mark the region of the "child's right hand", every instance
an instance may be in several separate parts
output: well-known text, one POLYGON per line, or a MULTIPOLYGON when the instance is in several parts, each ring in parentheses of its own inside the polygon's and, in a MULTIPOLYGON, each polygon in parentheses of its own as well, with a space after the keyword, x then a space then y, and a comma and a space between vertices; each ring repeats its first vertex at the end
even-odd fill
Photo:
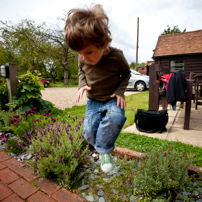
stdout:
POLYGON ((79 101, 83 96, 84 91, 87 90, 91 90, 92 88, 86 85, 86 86, 81 87, 79 90, 77 94, 76 100, 77 104, 79 101))

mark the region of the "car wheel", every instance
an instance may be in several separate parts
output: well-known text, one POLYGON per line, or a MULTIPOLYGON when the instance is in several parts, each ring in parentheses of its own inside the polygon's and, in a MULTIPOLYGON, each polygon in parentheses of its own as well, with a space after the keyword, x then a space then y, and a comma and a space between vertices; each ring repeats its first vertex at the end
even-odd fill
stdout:
POLYGON ((146 86, 144 82, 142 81, 138 81, 135 86, 136 90, 141 92, 142 91, 146 90, 146 86))
POLYGON ((48 83, 44 83, 44 87, 47 88, 48 87, 48 83))

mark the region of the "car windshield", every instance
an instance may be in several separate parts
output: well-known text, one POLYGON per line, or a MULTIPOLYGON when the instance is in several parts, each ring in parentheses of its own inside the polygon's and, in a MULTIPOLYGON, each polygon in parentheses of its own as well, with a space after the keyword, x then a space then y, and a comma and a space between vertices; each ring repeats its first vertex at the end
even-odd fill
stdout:
POLYGON ((134 70, 131 70, 131 73, 134 75, 142 75, 140 73, 134 70))

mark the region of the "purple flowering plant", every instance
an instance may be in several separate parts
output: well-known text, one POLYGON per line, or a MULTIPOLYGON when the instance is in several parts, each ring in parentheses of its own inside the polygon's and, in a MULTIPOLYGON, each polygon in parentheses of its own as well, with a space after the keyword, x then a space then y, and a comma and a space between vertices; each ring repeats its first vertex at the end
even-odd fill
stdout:
MULTIPOLYGON (((7 121, 10 126, 9 132, 10 131, 15 134, 14 140, 15 138, 15 141, 10 137, 7 135, 0 136, 1 142, 9 144, 8 148, 7 146, 7 151, 9 152, 18 153, 24 149, 24 146, 31 144, 31 142, 30 138, 26 138, 34 131, 34 127, 40 126, 41 125, 41 121, 45 121, 45 117, 50 117, 50 114, 46 115, 47 114, 47 110, 42 112, 46 112, 46 114, 42 115, 41 114, 37 109, 38 108, 34 107, 24 113, 20 110, 19 109, 14 112, 11 112, 8 116, 6 113, 6 117, 4 119, 8 118, 8 121, 7 121), (2 140, 3 136, 4 138, 2 142, 2 140), (17 144, 19 143, 17 142, 21 143, 23 144, 17 144)), ((2 130, 1 125, 0 126, 0 130, 2 130)))
POLYGON ((40 176, 53 179, 63 179, 67 187, 71 188, 78 179, 76 176, 77 168, 82 161, 85 154, 87 150, 87 143, 82 134, 82 122, 78 120, 74 117, 75 118, 68 118, 68 120, 62 119, 63 120, 54 119, 56 120, 50 119, 49 123, 43 120, 42 125, 46 127, 35 127, 33 131, 29 135, 27 132, 26 137, 31 142, 32 146, 30 149, 34 157, 34 166, 35 170, 40 172, 40 176))
MULTIPOLYGON (((82 124, 83 120, 80 114, 80 118, 77 116, 71 116, 70 113, 54 108, 53 115, 47 111, 40 112, 35 108, 29 110, 24 113, 20 112, 16 113, 9 117, 8 123, 11 125, 11 129, 17 138, 6 138, 7 143, 9 143, 7 149, 8 152, 19 153, 24 150, 28 150, 30 143, 32 146, 30 150, 32 153, 34 161, 34 167, 40 174, 42 176, 53 179, 54 178, 63 179, 68 188, 72 187, 74 183, 78 180, 77 175, 78 170, 77 168, 82 161, 86 151, 87 151, 87 143, 82 134, 82 124)), ((4 135, 1 140, 5 139, 4 135)), ((31 161, 28 162, 31 164, 31 161)))

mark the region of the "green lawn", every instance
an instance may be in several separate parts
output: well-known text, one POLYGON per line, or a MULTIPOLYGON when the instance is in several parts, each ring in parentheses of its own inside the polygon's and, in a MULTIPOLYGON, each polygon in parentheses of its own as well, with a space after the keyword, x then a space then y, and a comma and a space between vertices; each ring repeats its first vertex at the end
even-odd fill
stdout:
MULTIPOLYGON (((186 144, 180 142, 176 142, 158 139, 132 133, 125 133, 121 132, 116 142, 116 145, 122 147, 132 149, 136 151, 143 152, 147 152, 147 148, 155 147, 157 150, 161 147, 163 150, 167 150, 168 146, 169 145, 178 152, 178 156, 181 156, 182 152, 182 151, 186 151, 189 156, 196 154, 196 158, 194 160, 193 164, 200 166, 202 166, 202 148, 186 144)), ((126 96, 126 100, 127 104, 126 111, 127 120, 124 126, 124 128, 125 128, 133 124, 134 124, 134 116, 138 108, 148 110, 149 91, 145 91, 143 92, 126 96)), ((80 117, 84 117, 85 111, 85 105, 81 106, 73 106, 75 107, 65 109, 65 113, 70 113, 76 115, 80 117)))

